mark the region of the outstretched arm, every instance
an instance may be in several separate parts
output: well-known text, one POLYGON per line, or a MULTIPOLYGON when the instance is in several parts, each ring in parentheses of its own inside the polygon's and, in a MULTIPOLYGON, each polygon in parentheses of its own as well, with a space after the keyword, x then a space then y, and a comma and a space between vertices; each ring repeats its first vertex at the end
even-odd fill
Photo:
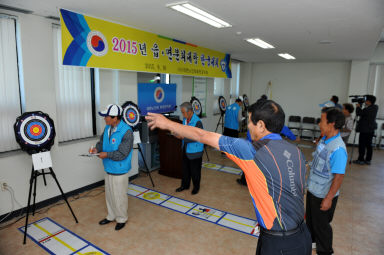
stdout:
POLYGON ((160 114, 148 113, 149 114, 145 117, 151 130, 156 128, 168 130, 182 137, 197 141, 201 143, 206 144, 219 150, 219 140, 221 136, 220 134, 203 130, 199 128, 183 125, 170 120, 160 114))

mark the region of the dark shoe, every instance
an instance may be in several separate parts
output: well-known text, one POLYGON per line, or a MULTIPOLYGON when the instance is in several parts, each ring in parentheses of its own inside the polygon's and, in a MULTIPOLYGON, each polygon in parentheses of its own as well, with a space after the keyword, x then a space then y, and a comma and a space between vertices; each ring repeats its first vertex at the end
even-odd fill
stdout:
POLYGON ((182 187, 182 186, 178 188, 177 187, 176 192, 180 192, 189 188, 182 187))
POLYGON ((193 195, 197 194, 199 192, 199 188, 193 188, 192 192, 190 193, 193 195))
POLYGON ((124 228, 125 224, 126 223, 117 223, 115 227, 116 232, 117 231, 123 228, 124 228))
POLYGON ((364 163, 367 165, 371 165, 371 161, 365 161, 364 163))
POLYGON ((104 225, 109 223, 113 221, 106 220, 108 219, 104 219, 99 222, 100 225, 104 225))
POLYGON ((358 160, 354 160, 353 163, 356 164, 363 165, 366 163, 364 161, 358 160))
POLYGON ((245 185, 247 184, 243 182, 241 178, 237 178, 239 179, 236 179, 237 183, 241 185, 245 185))

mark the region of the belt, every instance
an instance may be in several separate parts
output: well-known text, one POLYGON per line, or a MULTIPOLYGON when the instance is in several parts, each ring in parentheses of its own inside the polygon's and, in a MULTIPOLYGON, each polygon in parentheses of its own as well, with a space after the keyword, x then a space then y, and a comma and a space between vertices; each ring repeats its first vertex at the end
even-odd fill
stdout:
POLYGON ((263 233, 268 234, 274 236, 281 236, 279 237, 286 236, 290 236, 294 234, 295 234, 301 230, 301 226, 305 223, 301 223, 298 227, 292 230, 282 231, 267 230, 267 229, 260 227, 260 232, 263 233))
POLYGON ((123 175, 127 173, 120 173, 122 174, 118 173, 120 174, 116 173, 112 173, 106 172, 108 175, 117 176, 123 175))

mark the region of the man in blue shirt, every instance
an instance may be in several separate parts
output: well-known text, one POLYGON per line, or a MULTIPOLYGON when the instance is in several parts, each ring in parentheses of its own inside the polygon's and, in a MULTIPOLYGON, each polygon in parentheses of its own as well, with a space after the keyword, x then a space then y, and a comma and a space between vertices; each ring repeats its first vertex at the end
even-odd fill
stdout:
POLYGON ((98 114, 104 118, 106 125, 103 134, 100 138, 100 141, 96 144, 96 148, 91 148, 90 153, 99 153, 99 156, 103 161, 105 173, 105 192, 107 208, 108 212, 107 217, 99 222, 100 225, 105 225, 115 220, 117 223, 114 230, 119 230, 123 228, 128 219, 128 198, 127 194, 128 190, 128 173, 131 168, 131 163, 133 143, 133 133, 131 127, 121 120, 123 109, 118 105, 114 104, 109 104, 105 110, 98 114))
MULTIPOLYGON (((201 174, 202 160, 204 145, 203 144, 178 135, 174 134, 178 139, 183 139, 182 144, 183 156, 182 163, 183 161, 182 179, 181 186, 175 190, 179 192, 190 188, 191 179, 193 184, 193 189, 191 193, 193 195, 198 194, 200 187, 201 174)), ((192 105, 188 102, 184 102, 180 107, 183 117, 183 125, 195 127, 203 129, 202 121, 200 119, 193 111, 192 105)))
POLYGON ((223 135, 233 137, 238 137, 239 135, 239 122, 241 121, 242 117, 242 108, 241 110, 242 103, 241 99, 236 99, 235 103, 231 104, 232 105, 227 106, 225 114, 224 125, 224 130, 223 135))
POLYGON ((333 254, 332 241, 332 229, 330 222, 332 221, 338 198, 340 188, 344 177, 347 160, 348 158, 345 145, 340 135, 340 130, 345 122, 345 118, 343 114, 339 109, 333 107, 331 108, 323 108, 321 116, 321 120, 319 124, 321 132, 324 136, 319 142, 314 153, 309 176, 307 181, 306 216, 306 222, 311 233, 312 238, 312 242, 316 244, 316 250, 318 255, 327 255, 333 254))

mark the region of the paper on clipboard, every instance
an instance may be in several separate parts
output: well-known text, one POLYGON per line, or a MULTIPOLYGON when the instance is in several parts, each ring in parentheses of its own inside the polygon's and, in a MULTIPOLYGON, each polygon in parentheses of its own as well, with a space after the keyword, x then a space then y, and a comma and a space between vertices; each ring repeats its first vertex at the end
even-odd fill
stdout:
POLYGON ((85 154, 81 154, 78 156, 89 157, 95 157, 99 156, 99 153, 87 153, 85 154))
POLYGON ((132 143, 137 144, 141 143, 140 135, 139 131, 137 131, 133 132, 133 134, 134 142, 132 143))

